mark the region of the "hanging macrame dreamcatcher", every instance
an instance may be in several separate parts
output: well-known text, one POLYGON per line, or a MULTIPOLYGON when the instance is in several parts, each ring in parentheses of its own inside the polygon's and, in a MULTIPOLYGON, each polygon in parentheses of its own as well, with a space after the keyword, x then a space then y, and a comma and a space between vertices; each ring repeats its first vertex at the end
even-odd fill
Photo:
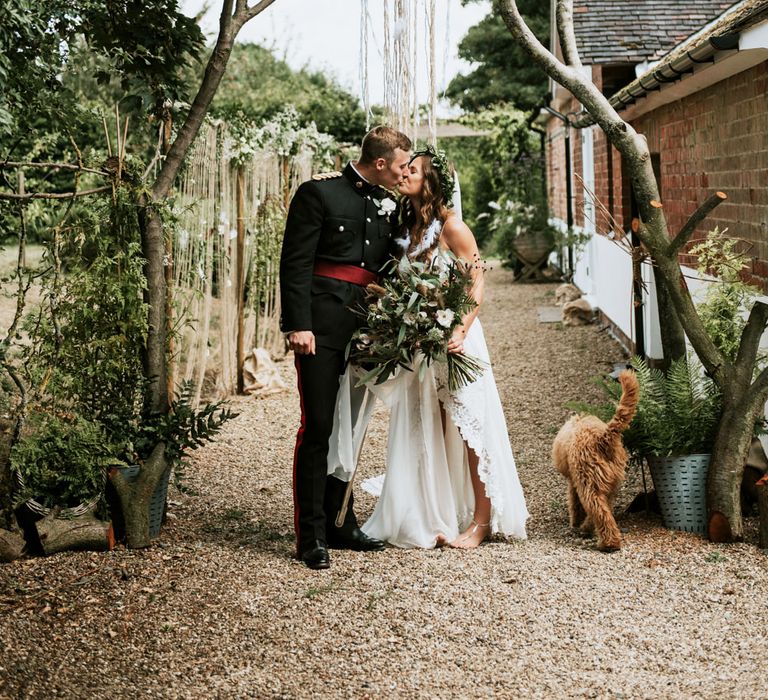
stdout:
MULTIPOLYGON (((371 120, 369 48, 372 42, 379 50, 384 78, 383 104, 387 123, 415 139, 418 127, 425 123, 429 135, 428 140, 431 144, 436 145, 436 110, 438 101, 436 43, 436 0, 361 0, 360 45, 360 75, 361 95, 369 126, 371 120), (424 61, 428 86, 426 115, 422 114, 422 105, 419 101, 418 82, 419 68, 424 61), (383 31, 379 41, 374 33, 371 8, 375 6, 383 9, 383 31)), ((448 30, 450 3, 446 3, 446 34, 448 30)), ((443 75, 447 56, 443 54, 443 75)))

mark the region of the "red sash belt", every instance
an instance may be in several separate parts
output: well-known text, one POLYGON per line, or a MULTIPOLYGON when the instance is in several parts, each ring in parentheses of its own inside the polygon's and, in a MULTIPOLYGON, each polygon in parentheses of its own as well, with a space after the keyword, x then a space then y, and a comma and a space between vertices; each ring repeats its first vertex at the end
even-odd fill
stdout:
POLYGON ((314 267, 313 274, 318 276, 327 277, 344 281, 361 286, 365 286, 369 284, 377 282, 379 278, 377 274, 358 266, 349 264, 335 263, 323 260, 316 260, 314 267))

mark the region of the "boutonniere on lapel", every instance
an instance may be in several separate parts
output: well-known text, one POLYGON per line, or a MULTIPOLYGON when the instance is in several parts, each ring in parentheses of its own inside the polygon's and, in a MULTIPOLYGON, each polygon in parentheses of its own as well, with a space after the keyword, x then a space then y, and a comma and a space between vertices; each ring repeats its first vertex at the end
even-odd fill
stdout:
POLYGON ((384 216, 390 222, 390 216, 397 210, 397 204, 392 198, 387 197, 381 200, 373 199, 374 204, 378 207, 378 216, 384 216))

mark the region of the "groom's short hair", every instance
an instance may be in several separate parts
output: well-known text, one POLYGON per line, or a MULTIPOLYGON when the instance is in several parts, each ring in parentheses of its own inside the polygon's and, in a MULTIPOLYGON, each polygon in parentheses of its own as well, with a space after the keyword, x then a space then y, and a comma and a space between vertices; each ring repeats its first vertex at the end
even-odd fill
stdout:
POLYGON ((369 164, 373 163, 380 158, 384 158, 389 163, 394 159, 396 148, 405 151, 410 151, 412 147, 412 142, 405 134, 388 126, 380 125, 370 130, 365 136, 362 142, 361 153, 359 163, 369 164))

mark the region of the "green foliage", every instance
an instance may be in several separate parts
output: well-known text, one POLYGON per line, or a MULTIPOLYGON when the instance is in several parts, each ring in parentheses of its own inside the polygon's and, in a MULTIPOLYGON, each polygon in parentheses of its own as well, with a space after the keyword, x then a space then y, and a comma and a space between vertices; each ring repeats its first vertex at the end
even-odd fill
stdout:
MULTIPOLYGON (((470 28, 459 45, 459 56, 475 66, 467 75, 458 75, 452 79, 446 91, 447 98, 465 110, 471 112, 487 108, 500 103, 508 103, 522 110, 530 110, 540 103, 547 90, 547 80, 545 75, 530 59, 523 49, 512 37, 498 13, 490 11, 488 15, 476 25, 470 28)), ((549 17, 550 3, 539 0, 517 0, 517 5, 530 28, 545 46, 549 44, 549 17)), ((478 0, 463 0, 465 4, 478 0)))
POLYGON ((710 274, 718 278, 709 285, 704 300, 697 308, 708 334, 718 349, 732 361, 736 358, 742 332, 746 324, 745 311, 752 306, 760 292, 758 288, 741 281, 740 273, 747 267, 748 257, 745 253, 737 251, 738 241, 725 236, 726 228, 722 233, 717 228, 709 232, 705 240, 691 248, 690 252, 698 258, 697 269, 701 275, 710 274))
POLYGON ((30 0, 8 0, 3 7, 3 18, 0 24, 0 126, 0 138, 6 138, 19 126, 21 116, 40 112, 44 115, 49 115, 57 109, 57 103, 51 101, 51 96, 61 92, 57 77, 64 61, 64 55, 60 49, 61 43, 72 40, 81 27, 81 20, 76 14, 67 15, 72 3, 53 0, 41 4, 30 0))
POLYGON ((178 398, 172 402, 170 410, 167 414, 146 417, 140 425, 135 443, 140 462, 146 459, 158 443, 165 442, 165 457, 174 468, 174 472, 177 483, 181 484, 184 476, 183 459, 188 452, 196 449, 213 440, 227 421, 238 416, 229 410, 223 401, 207 404, 197 410, 193 405, 195 390, 193 381, 185 381, 181 386, 178 398))
POLYGON ((99 83, 109 83, 114 72, 121 76, 123 89, 138 107, 157 111, 166 101, 171 102, 189 98, 190 85, 184 81, 184 69, 201 54, 204 44, 204 36, 195 19, 180 13, 178 0, 152 0, 148 2, 136 0, 111 0, 107 2, 88 3, 88 12, 84 14, 82 30, 92 48, 108 57, 114 66, 113 71, 103 69, 94 76, 99 83))
POLYGON ((114 202, 109 198, 101 199, 91 212, 84 212, 73 226, 71 243, 62 253, 67 272, 63 278, 55 272, 55 251, 52 246, 45 257, 50 266, 43 280, 49 291, 49 305, 29 314, 25 325, 31 340, 25 359, 25 369, 30 385, 37 388, 38 400, 56 410, 73 411, 101 424, 113 445, 122 444, 127 459, 133 450, 128 437, 141 409, 145 384, 141 356, 147 330, 147 309, 142 297, 145 286, 136 208, 127 192, 119 190, 114 202))
MULTIPOLYGON (((651 368, 643 358, 635 357, 631 360, 640 386, 640 395, 636 414, 623 436, 627 449, 636 456, 675 456, 710 452, 716 435, 721 411, 721 395, 713 381, 705 375, 699 362, 693 357, 672 362, 666 374, 659 369, 651 368)), ((598 406, 575 401, 566 405, 573 410, 594 415, 606 422, 612 417, 622 392, 620 384, 612 380, 600 379, 595 380, 610 400, 598 406)))
POLYGON ((28 418, 24 436, 13 446, 11 453, 11 465, 22 477, 25 486, 17 494, 17 504, 33 498, 46 507, 74 507, 97 496, 103 491, 105 469, 116 462, 110 450, 106 434, 99 424, 80 417, 65 419, 46 413, 34 413, 28 418))
POLYGON ((229 121, 234 115, 242 114, 247 120, 258 124, 269 120, 290 105, 296 109, 299 125, 307 128, 313 121, 319 131, 333 135, 337 141, 359 143, 365 132, 365 117, 357 98, 320 73, 313 73, 306 70, 293 71, 285 62, 278 59, 267 49, 256 44, 246 43, 234 47, 225 75, 211 107, 211 115, 229 121))
POLYGON ((445 139, 440 141, 440 146, 445 149, 449 159, 455 167, 460 183, 462 215, 463 219, 474 233, 479 246, 484 247, 489 235, 486 223, 483 218, 478 219, 478 215, 485 211, 487 202, 497 197, 490 182, 490 168, 481 151, 481 141, 484 137, 471 137, 445 139))
POLYGON ((3 21, 0 27, 0 123, 0 138, 28 131, 33 124, 45 132, 50 130, 49 120, 66 123, 68 117, 81 110, 79 95, 72 91, 63 77, 69 65, 70 51, 85 41, 91 51, 107 59, 92 76, 97 82, 107 83, 117 76, 123 90, 138 104, 155 108, 158 103, 186 98, 188 86, 184 82, 184 67, 202 51, 204 38, 196 22, 180 13, 177 0, 152 0, 148 2, 133 0, 111 0, 105 3, 94 0, 48 0, 41 2, 26 0, 8 0, 3 9, 3 21))
POLYGON ((710 452, 715 438, 721 410, 721 395, 715 383, 705 375, 699 362, 692 357, 672 362, 666 374, 662 370, 650 368, 642 358, 634 357, 632 363, 638 377, 641 395, 636 415, 632 423, 632 439, 636 439, 635 450, 641 454, 659 456, 672 456, 710 452))
POLYGON ((556 231, 542 215, 539 208, 506 198, 502 198, 499 202, 489 202, 488 205, 492 212, 489 217, 489 229, 493 235, 486 246, 487 253, 491 255, 497 255, 503 258, 514 256, 515 242, 519 236, 534 233, 544 238, 553 248, 555 243, 556 231))
POLYGON ((511 252, 509 241, 516 228, 500 231, 501 223, 495 229, 491 227, 489 202, 513 202, 530 213, 527 217, 527 228, 552 236, 556 235, 548 223, 548 206, 544 184, 544 173, 540 140, 528 127, 526 114, 508 107, 496 107, 463 119, 468 125, 486 134, 455 151, 452 143, 446 141, 446 149, 455 160, 462 188, 462 207, 467 210, 466 218, 479 243, 487 252, 507 257, 511 252))

